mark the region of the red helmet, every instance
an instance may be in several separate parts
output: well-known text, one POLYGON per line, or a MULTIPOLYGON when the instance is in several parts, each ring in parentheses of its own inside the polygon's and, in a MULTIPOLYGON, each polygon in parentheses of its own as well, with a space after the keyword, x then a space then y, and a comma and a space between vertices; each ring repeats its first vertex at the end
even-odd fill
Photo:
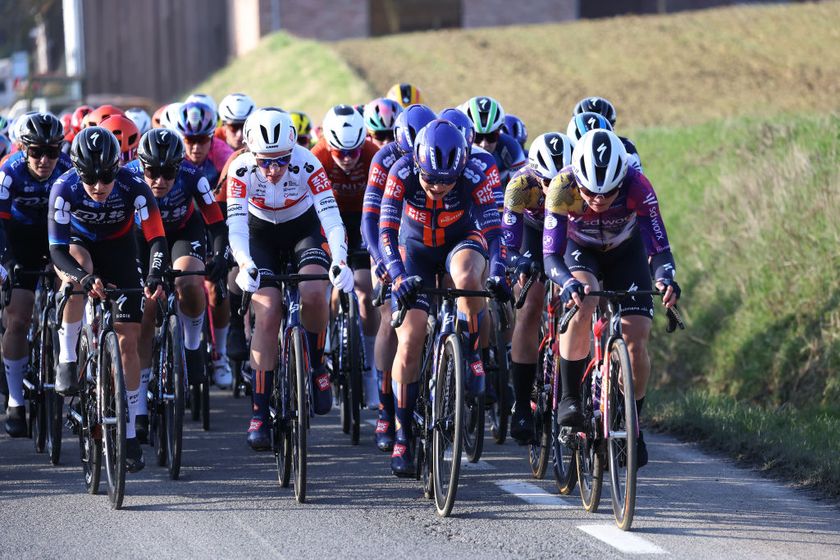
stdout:
POLYGON ((108 117, 114 115, 124 115, 123 111, 115 106, 106 104, 99 107, 85 116, 83 120, 83 127, 98 126, 108 117))
POLYGON ((139 130, 133 121, 120 114, 116 114, 106 118, 100 123, 100 126, 112 132, 119 142, 121 155, 121 159, 124 163, 135 159, 140 140, 139 130))
POLYGON ((60 116, 60 120, 62 124, 64 133, 64 140, 71 143, 76 133, 73 128, 71 123, 72 119, 72 114, 66 113, 60 116))
POLYGON ((75 110, 72 114, 71 119, 71 126, 74 132, 77 133, 84 127, 83 120, 87 114, 93 111, 93 107, 86 105, 82 105, 75 110))

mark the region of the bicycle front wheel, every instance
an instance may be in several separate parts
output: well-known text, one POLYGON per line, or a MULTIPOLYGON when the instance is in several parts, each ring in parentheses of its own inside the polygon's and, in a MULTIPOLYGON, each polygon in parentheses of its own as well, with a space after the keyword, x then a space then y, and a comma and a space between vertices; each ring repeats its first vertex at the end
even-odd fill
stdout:
POLYGON ((94 366, 91 357, 90 341, 87 329, 83 329, 80 335, 77 357, 80 371, 80 380, 77 427, 80 447, 80 457, 82 465, 86 489, 91 494, 98 494, 101 474, 102 449, 101 428, 96 422, 98 407, 95 380, 92 370, 94 366))
POLYGON ((348 344, 348 376, 350 399, 351 424, 350 428, 352 445, 359 445, 360 432, 362 400, 362 355, 363 351, 361 326, 356 298, 351 294, 347 326, 348 344))
POLYGON ((435 371, 436 379, 433 397, 434 416, 433 421, 433 484, 437 514, 443 517, 449 516, 454 505, 458 485, 461 461, 464 414, 464 384, 465 366, 459 339, 457 335, 453 334, 447 337, 443 345, 435 371))
POLYGON ((498 327, 494 330, 494 348, 495 360, 492 381, 495 387, 496 395, 496 401, 491 408, 487 411, 491 421, 491 434, 496 444, 503 444, 506 440, 510 414, 512 405, 509 399, 510 392, 509 379, 510 375, 507 351, 506 331, 502 331, 498 326, 501 320, 499 315, 504 312, 498 302, 493 302, 490 308, 493 319, 493 324, 498 327))
POLYGON ((600 424, 600 408, 596 409, 593 399, 591 377, 595 371, 593 367, 584 378, 581 399, 585 426, 582 437, 576 435, 576 443, 575 460, 582 504, 585 510, 590 513, 595 513, 599 506, 602 488, 603 470, 604 466, 599 448, 600 441, 598 428, 600 424))
POLYGON ((540 360, 532 391, 532 397, 535 403, 534 409, 535 441, 529 447, 529 459, 532 475, 536 479, 544 479, 551 453, 551 409, 550 376, 546 376, 544 365, 546 359, 551 360, 548 348, 540 360))
POLYGON ((104 450, 109 499, 112 509, 120 509, 124 498, 126 466, 126 425, 127 406, 122 365, 116 333, 112 331, 105 334, 100 355, 98 378, 99 419, 103 430, 104 450))
POLYGON ((293 393, 290 388, 296 381, 289 375, 294 375, 294 371, 288 367, 288 360, 284 357, 274 378, 269 408, 271 417, 272 448, 274 453, 279 485, 283 488, 287 488, 290 482, 292 467, 292 439, 291 420, 289 412, 293 407, 290 400, 293 393))
POLYGON ((170 479, 177 480, 180 473, 183 437, 183 422, 184 412, 186 368, 181 326, 177 315, 172 314, 170 318, 166 333, 168 346, 165 367, 162 372, 165 408, 166 450, 168 469, 170 479))
POLYGON ((46 448, 52 465, 57 465, 60 459, 62 439, 64 398, 54 391, 56 357, 58 348, 57 334, 53 310, 52 316, 48 316, 47 322, 42 333, 41 367, 47 387, 44 392, 44 400, 46 404, 47 432, 46 448))
POLYGON ((292 465, 295 481, 295 498, 298 503, 304 503, 306 496, 307 462, 307 429, 309 417, 309 394, 307 390, 309 374, 303 349, 303 342, 301 328, 294 327, 287 341, 289 347, 287 367, 294 379, 294 414, 292 418, 292 465))
POLYGON ((612 499, 615 521, 620 530, 629 530, 634 517, 637 475, 637 452, 638 422, 636 411, 634 389, 629 355, 625 341, 619 337, 610 343, 608 387, 606 394, 608 398, 607 423, 609 428, 608 441, 608 451, 612 499))

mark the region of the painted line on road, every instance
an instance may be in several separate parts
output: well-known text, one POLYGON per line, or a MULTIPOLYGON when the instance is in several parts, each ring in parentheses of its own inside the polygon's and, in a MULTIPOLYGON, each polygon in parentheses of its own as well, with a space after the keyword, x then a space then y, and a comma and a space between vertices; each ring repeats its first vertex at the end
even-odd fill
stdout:
POLYGON ((540 487, 530 483, 514 480, 504 480, 495 482, 501 489, 532 505, 548 506, 563 509, 567 509, 576 507, 558 495, 551 494, 545 491, 540 487))
POLYGON ((469 460, 465 454, 462 455, 461 468, 470 471, 487 471, 497 469, 493 465, 486 461, 480 460, 474 463, 469 462, 469 460))
POLYGON ((637 535, 630 532, 624 531, 613 525, 583 525, 576 527, 586 533, 626 554, 668 554, 665 550, 645 539, 637 535))

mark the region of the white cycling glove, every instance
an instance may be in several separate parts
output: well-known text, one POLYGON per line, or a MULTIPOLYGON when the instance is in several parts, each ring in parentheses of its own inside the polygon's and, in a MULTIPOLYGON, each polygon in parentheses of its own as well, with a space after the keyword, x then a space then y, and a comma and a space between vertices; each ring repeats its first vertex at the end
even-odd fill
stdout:
POLYGON ((260 283, 260 276, 259 271, 253 263, 250 263, 249 266, 241 267, 236 277, 236 284, 244 291, 252 293, 256 292, 258 290, 260 283))
POLYGON ((346 264, 339 262, 333 262, 330 267, 329 276, 332 283, 335 287, 346 293, 352 292, 354 287, 354 276, 352 271, 346 264), (337 274, 335 274, 335 269, 339 269, 337 274))

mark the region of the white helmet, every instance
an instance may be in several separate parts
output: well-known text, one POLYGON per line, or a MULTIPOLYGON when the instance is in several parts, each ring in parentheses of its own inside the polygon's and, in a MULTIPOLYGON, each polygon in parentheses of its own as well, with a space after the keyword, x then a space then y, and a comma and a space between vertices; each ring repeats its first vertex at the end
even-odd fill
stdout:
POLYGON ((185 99, 184 103, 195 102, 203 103, 205 105, 211 108, 216 115, 218 115, 218 107, 214 99, 210 95, 202 93, 196 93, 192 94, 185 99))
POLYGON ((255 109, 255 104, 252 98, 245 94, 239 93, 233 93, 223 98, 219 105, 219 115, 222 121, 226 123, 244 123, 247 118, 255 109))
POLYGON ((297 132, 288 113, 276 107, 268 107, 254 111, 246 120, 243 130, 246 144, 251 153, 282 152, 291 151, 296 144, 297 132))
POLYGON ((162 128, 166 128, 176 130, 176 124, 178 121, 180 110, 183 104, 184 103, 175 102, 166 106, 160 118, 160 124, 162 128))
POLYGON ((141 136, 151 128, 151 118, 147 112, 140 108, 130 108, 125 111, 125 116, 133 122, 137 127, 139 131, 139 135, 141 136))
POLYGON ((330 147, 340 150, 350 150, 360 147, 364 142, 367 134, 363 117, 352 105, 337 105, 330 109, 325 116, 322 123, 323 135, 330 147))
POLYGON ((626 175, 628 167, 628 157, 625 147, 617 135, 611 131, 600 129, 594 129, 584 134, 576 144, 572 154, 572 164, 575 177, 579 185, 594 193, 606 195, 619 186, 626 175))
POLYGON ((569 137, 558 132, 550 132, 537 136, 531 144, 528 154, 529 166, 536 174, 545 179, 552 179, 556 176, 560 169, 571 164, 573 144, 569 137))

